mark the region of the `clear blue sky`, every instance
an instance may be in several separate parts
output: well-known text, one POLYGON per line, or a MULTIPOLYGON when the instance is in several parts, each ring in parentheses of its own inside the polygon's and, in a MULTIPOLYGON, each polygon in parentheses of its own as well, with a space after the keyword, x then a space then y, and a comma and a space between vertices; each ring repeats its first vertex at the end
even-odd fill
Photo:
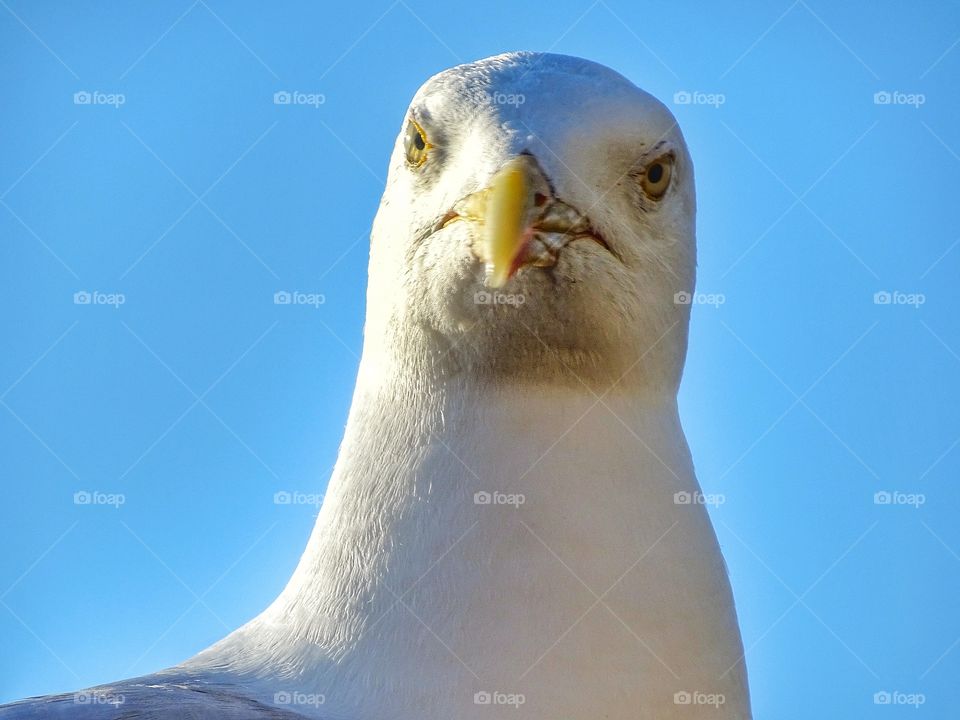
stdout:
POLYGON ((381 192, 388 154, 410 96, 426 77, 455 63, 514 49, 549 50, 588 57, 615 68, 674 107, 695 158, 699 195, 700 292, 723 295, 724 304, 695 306, 681 408, 703 488, 726 499, 712 511, 736 591, 758 719, 955 716, 960 665, 960 525, 956 521, 960 467, 960 224, 956 210, 960 175, 960 6, 946 2, 640 3, 617 0, 459 4, 414 0, 335 4, 227 2, 112 3, 3 0, 0 4, 0 158, 0 337, 0 463, 4 500, 0 507, 0 701, 80 687, 155 670, 184 659, 256 614, 278 593, 299 558, 317 511, 311 504, 274 504, 276 492, 322 493, 336 455, 360 352, 369 228, 381 192), (874 705, 875 692, 923 693, 920 709, 874 705), (324 305, 274 305, 273 294, 285 290, 324 294, 324 305), (323 104, 274 105, 275 91, 323 95, 323 104), (690 105, 672 102, 680 91, 700 93, 690 105), (74 304, 79 291, 100 292, 91 304, 74 304), (901 492, 890 505, 873 500, 882 491, 901 492), (876 305, 875 292, 903 293, 876 305))

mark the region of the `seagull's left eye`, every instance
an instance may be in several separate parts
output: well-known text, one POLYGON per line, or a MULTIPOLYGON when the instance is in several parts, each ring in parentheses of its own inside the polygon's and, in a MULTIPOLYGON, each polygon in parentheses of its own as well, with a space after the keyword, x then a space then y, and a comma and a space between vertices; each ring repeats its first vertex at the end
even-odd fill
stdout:
POLYGON ((669 185, 672 175, 674 160, 672 155, 667 154, 656 159, 647 165, 640 179, 641 185, 646 194, 652 198, 658 199, 664 195, 669 185))
POLYGON ((420 167, 426 160, 430 146, 423 128, 413 120, 408 121, 404 137, 404 145, 407 162, 414 167, 420 167))

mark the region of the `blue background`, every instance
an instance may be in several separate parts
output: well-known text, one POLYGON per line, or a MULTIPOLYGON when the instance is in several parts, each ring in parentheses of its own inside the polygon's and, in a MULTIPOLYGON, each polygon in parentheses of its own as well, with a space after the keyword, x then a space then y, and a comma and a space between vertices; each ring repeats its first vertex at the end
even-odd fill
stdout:
POLYGON ((469 3, 458 6, 425 0, 330 5, 206 0, 160 3, 2 1, 0 5, 0 92, 0 253, 0 469, 5 500, 0 505, 0 701, 77 688, 166 667, 195 653, 256 614, 278 593, 296 563, 316 515, 315 505, 273 503, 276 491, 322 492, 336 455, 360 353, 369 226, 382 189, 388 155, 410 97, 425 78, 450 65, 512 49, 547 50, 590 57, 623 73, 674 109, 696 160, 699 194, 699 291, 723 295, 723 305, 694 307, 690 356, 681 393, 682 412, 704 490, 726 498, 712 513, 736 589, 757 718, 946 717, 955 715, 960 658, 960 527, 956 521, 960 459, 960 370, 958 181, 960 177, 960 7, 948 2, 638 3, 615 0, 469 3), (920 709, 874 705, 874 692, 923 693, 920 709), (274 305, 279 290, 323 293, 320 307, 274 305), (272 94, 284 90, 324 94, 323 105, 275 105, 272 94), (73 304, 74 292, 123 293, 122 307, 73 304), (74 504, 80 491, 124 494, 123 506, 74 504), (880 490, 922 494, 923 505, 877 505, 880 490), (124 94, 122 106, 73 103, 80 91, 124 94), (723 94, 722 105, 673 103, 680 91, 723 94), (881 291, 922 294, 923 304, 874 304, 881 291), (923 95, 923 104, 874 103, 881 91, 923 95))

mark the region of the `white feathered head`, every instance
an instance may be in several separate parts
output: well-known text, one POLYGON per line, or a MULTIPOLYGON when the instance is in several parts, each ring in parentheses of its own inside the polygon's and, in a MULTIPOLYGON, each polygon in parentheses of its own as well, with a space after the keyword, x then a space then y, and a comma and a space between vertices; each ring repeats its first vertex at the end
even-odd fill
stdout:
POLYGON ((452 68, 431 78, 418 91, 407 112, 390 161, 389 176, 372 235, 365 357, 368 362, 416 368, 431 375, 467 373, 471 376, 607 384, 617 379, 675 392, 682 369, 695 271, 695 195, 692 162, 674 117, 664 105, 609 68, 581 59, 551 54, 511 53, 452 68))

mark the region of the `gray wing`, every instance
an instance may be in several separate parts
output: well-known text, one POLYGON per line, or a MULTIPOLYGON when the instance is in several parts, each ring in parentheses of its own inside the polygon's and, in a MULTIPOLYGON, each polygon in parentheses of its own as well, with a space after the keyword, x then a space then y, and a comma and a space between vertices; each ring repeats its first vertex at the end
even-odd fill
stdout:
POLYGON ((129 680, 80 692, 38 697, 0 706, 0 720, 304 720, 305 716, 290 710, 276 708, 246 696, 235 686, 190 681, 180 682, 165 682, 145 678, 141 680, 129 680))

